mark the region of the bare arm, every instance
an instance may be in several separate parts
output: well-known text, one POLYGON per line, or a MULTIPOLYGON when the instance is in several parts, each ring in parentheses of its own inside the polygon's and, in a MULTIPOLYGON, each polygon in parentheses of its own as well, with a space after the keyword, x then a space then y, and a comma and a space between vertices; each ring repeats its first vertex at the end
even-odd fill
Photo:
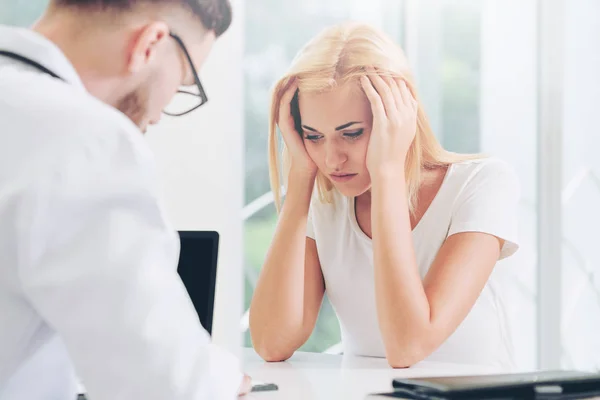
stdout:
POLYGON ((314 177, 308 179, 302 176, 296 176, 290 178, 291 182, 272 243, 267 255, 250 307, 250 331, 254 346, 259 355, 268 361, 281 361, 287 359, 308 339, 315 325, 324 294, 324 282, 314 240, 306 237, 307 219, 314 177))
POLYGON ((498 259, 503 241, 491 235, 473 232, 456 234, 448 238, 440 250, 424 280, 421 281, 415 257, 408 206, 404 188, 382 180, 373 184, 372 213, 376 298, 378 318, 386 350, 386 355, 391 366, 400 368, 412 365, 428 356, 445 341, 464 319, 482 291, 498 259))
POLYGON ((250 307, 250 332, 254 346, 259 355, 268 361, 281 361, 287 359, 307 340, 315 325, 324 293, 324 282, 314 240, 306 237, 308 214, 317 168, 307 152, 300 132, 296 131, 294 118, 291 112, 291 104, 293 97, 298 90, 298 84, 292 79, 283 90, 277 114, 273 116, 278 125, 291 158, 291 169, 288 178, 289 184, 286 197, 274 237, 258 281, 250 307))
POLYGON ((499 257, 503 241, 494 236, 483 233, 460 233, 449 237, 443 245, 424 280, 420 278, 413 244, 407 188, 403 184, 405 177, 405 159, 416 135, 418 105, 404 81, 381 77, 372 70, 368 77, 361 78, 363 87, 372 107, 374 121, 367 157, 367 164, 372 180, 372 201, 371 210, 376 301, 378 319, 388 361, 392 367, 407 367, 425 358, 445 341, 466 316, 483 289, 499 257))

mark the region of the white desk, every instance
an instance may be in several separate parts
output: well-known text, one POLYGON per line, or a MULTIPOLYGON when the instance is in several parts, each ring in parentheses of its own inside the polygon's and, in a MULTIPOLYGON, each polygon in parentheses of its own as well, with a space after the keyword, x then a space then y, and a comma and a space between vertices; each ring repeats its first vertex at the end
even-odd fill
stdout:
POLYGON ((290 360, 280 363, 266 363, 251 349, 244 349, 243 353, 245 372, 254 379, 279 385, 279 391, 252 393, 244 398, 250 400, 272 400, 276 399, 287 400, 363 400, 368 394, 392 391, 392 378, 401 377, 450 376, 484 374, 498 372, 494 369, 478 366, 468 366, 443 363, 423 362, 408 369, 391 369, 385 359, 343 356, 313 353, 296 353, 290 360))

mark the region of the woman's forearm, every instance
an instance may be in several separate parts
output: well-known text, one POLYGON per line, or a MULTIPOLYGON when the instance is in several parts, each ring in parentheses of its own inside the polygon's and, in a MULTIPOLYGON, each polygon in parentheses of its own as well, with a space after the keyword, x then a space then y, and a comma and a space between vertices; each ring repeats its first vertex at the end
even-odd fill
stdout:
POLYGON ((307 220, 314 180, 314 178, 291 173, 286 199, 279 217, 279 221, 256 287, 250 309, 250 330, 254 345, 260 355, 273 361, 288 358, 302 343, 304 323, 305 261, 307 220))
POLYGON ((376 300, 379 324, 386 349, 387 358, 392 366, 399 367, 407 366, 420 360, 424 352, 428 352, 427 332, 430 327, 430 307, 419 273, 414 249, 406 189, 403 183, 403 174, 385 175, 373 176, 371 209, 376 300))

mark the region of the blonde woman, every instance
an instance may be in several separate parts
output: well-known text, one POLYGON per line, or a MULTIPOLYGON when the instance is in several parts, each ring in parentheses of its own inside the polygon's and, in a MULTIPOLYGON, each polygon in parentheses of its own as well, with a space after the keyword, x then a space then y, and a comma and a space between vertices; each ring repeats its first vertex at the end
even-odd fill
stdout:
POLYGON ((274 86, 269 147, 272 186, 279 203, 281 175, 287 188, 276 231, 259 279, 250 308, 250 330, 255 350, 267 361, 286 360, 307 340, 314 328, 325 290, 340 322, 344 354, 385 357, 393 368, 408 367, 424 359, 447 362, 494 366, 508 370, 512 368, 511 346, 497 288, 491 274, 498 260, 510 256, 517 250, 517 206, 520 188, 514 172, 501 160, 451 153, 443 149, 434 136, 420 102, 403 51, 386 36, 370 26, 350 23, 332 27, 313 39, 297 56, 287 74, 274 86), (277 124, 285 142, 283 172, 278 161, 277 124))

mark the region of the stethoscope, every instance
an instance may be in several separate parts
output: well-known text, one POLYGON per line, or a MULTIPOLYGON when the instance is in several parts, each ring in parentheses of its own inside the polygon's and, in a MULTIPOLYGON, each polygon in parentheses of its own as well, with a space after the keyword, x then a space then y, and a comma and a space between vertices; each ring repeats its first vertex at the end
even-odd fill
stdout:
POLYGON ((64 79, 49 69, 37 62, 19 54, 8 51, 0 50, 0 56, 4 56, 21 62, 49 75, 55 78, 64 81, 66 80, 64 79))

